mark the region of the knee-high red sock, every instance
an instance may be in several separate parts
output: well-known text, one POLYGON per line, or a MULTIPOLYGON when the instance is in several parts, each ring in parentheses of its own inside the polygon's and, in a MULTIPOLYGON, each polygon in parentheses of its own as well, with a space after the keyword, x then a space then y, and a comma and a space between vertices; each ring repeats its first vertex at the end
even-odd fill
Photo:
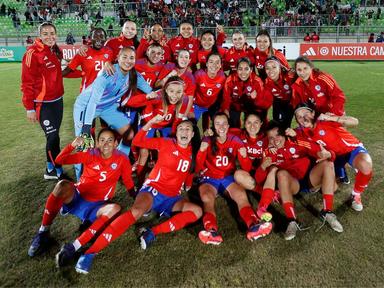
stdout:
POLYGON ((48 197, 46 202, 42 220, 42 226, 48 226, 52 224, 53 220, 56 216, 63 204, 63 202, 62 198, 58 197, 56 197, 52 192, 48 197))
POLYGON ((252 224, 257 223, 257 217, 254 211, 250 206, 245 206, 247 207, 243 207, 239 212, 242 219, 246 224, 248 228, 252 225, 252 224))
POLYGON ((333 203, 334 195, 332 194, 323 194, 323 206, 325 211, 332 211, 333 209, 333 203))
POLYGON ((98 237, 95 242, 85 253, 86 254, 97 253, 103 249, 125 232, 130 226, 136 222, 136 220, 132 214, 133 213, 129 210, 117 218, 109 225, 106 228, 98 237))
POLYGON ((296 219, 296 217, 293 203, 291 202, 285 202, 287 203, 283 203, 283 207, 287 218, 290 219, 296 219))
POLYGON ((354 192, 359 193, 363 193, 365 189, 368 185, 369 181, 371 180, 372 176, 373 173, 371 172, 368 174, 363 174, 362 172, 358 171, 357 175, 356 173, 354 188, 354 192))
POLYGON ((274 196, 274 191, 273 189, 265 188, 267 189, 263 189, 261 196, 260 203, 259 201, 258 209, 261 209, 266 210, 271 203, 272 203, 274 196))
POLYGON ((100 232, 101 230, 106 224, 110 219, 110 218, 104 215, 102 215, 94 221, 90 227, 79 236, 76 240, 78 240, 81 245, 82 246, 83 246, 87 243, 94 237, 96 233, 100 232))
POLYGON ((146 164, 143 165, 139 164, 138 163, 136 173, 138 181, 138 186, 141 187, 145 180, 146 168, 146 164))
POLYGON ((205 230, 210 231, 208 230, 213 230, 217 231, 218 229, 217 220, 215 215, 209 212, 208 212, 204 214, 203 219, 203 225, 205 230))
POLYGON ((156 235, 164 233, 167 233, 179 230, 183 228, 187 225, 194 222, 198 219, 195 214, 191 211, 186 211, 175 215, 169 219, 164 222, 157 225, 152 228, 153 233, 156 235))

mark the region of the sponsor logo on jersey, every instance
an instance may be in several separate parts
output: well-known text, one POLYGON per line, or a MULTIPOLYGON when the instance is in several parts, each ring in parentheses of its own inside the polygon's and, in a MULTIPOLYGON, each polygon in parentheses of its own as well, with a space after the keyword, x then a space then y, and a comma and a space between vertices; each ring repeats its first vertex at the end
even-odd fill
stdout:
POLYGON ((50 121, 48 120, 44 120, 43 122, 44 126, 49 126, 50 125, 50 121))
POLYGON ((325 131, 323 130, 319 130, 319 135, 324 136, 325 135, 325 131))
POLYGON ((319 91, 321 90, 321 86, 320 85, 316 85, 315 88, 318 92, 319 91))
POLYGON ((291 154, 295 154, 296 150, 294 147, 291 147, 289 150, 289 151, 291 154))
POLYGON ((114 171, 117 167, 117 163, 112 163, 111 166, 111 167, 114 171))

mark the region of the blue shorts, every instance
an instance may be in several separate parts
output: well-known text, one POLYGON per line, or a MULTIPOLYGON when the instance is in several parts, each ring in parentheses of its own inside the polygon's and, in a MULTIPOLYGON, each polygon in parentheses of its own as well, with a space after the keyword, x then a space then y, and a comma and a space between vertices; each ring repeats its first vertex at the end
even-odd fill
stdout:
POLYGON ((160 193, 154 188, 153 187, 144 185, 137 194, 144 193, 149 193, 153 196, 153 201, 151 209, 158 213, 159 215, 169 217, 172 215, 172 210, 174 205, 179 201, 183 199, 183 197, 181 196, 170 197, 160 193))
POLYGON ((361 153, 368 153, 368 152, 365 147, 361 146, 359 146, 355 148, 355 149, 348 153, 337 157, 334 163, 335 165, 335 169, 337 169, 341 167, 344 167, 347 162, 352 168, 353 166, 353 162, 357 155, 361 153))
POLYGON ((134 115, 128 115, 131 113, 136 113, 130 111, 126 113, 123 112, 118 110, 118 106, 119 105, 115 104, 100 111, 96 110, 95 117, 99 117, 103 119, 112 129, 117 130, 127 125, 131 125, 133 123, 134 119, 134 115))
POLYGON ((80 194, 76 188, 73 198, 71 202, 63 205, 60 211, 61 215, 71 214, 76 216, 82 220, 82 222, 87 220, 93 222, 97 219, 97 213, 100 208, 107 204, 105 201, 90 202, 82 198, 80 194))
POLYGON ((234 177, 231 175, 230 175, 223 178, 217 179, 206 176, 203 176, 200 180, 200 184, 209 184, 214 187, 219 195, 223 196, 228 186, 235 182, 234 177))
POLYGON ((199 120, 203 113, 207 112, 208 110, 208 108, 201 107, 195 104, 193 107, 194 111, 194 113, 196 121, 200 121, 199 120))
POLYGON ((150 138, 154 138, 155 136, 157 131, 159 131, 162 137, 169 137, 172 131, 172 127, 164 127, 162 128, 151 128, 147 133, 146 137, 150 138))

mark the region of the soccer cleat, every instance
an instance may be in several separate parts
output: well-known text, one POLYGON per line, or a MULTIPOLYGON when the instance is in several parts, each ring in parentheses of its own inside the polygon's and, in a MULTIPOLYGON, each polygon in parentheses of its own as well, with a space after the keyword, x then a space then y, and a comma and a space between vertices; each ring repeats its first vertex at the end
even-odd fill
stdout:
POLYGON ((91 268, 93 260, 96 254, 94 253, 90 254, 85 254, 81 255, 75 267, 76 271, 79 273, 84 274, 88 274, 91 268))
POLYGON ((270 221, 272 220, 272 216, 270 213, 266 212, 261 215, 259 223, 252 225, 247 232, 247 239, 251 241, 253 241, 266 236, 270 234, 272 230, 273 225, 270 221))
POLYGON ((322 223, 328 223, 333 230, 337 232, 341 233, 343 232, 343 228, 339 221, 338 221, 336 216, 333 212, 329 211, 325 211, 323 209, 320 213, 320 217, 324 222, 322 223))
POLYGON ((57 180, 58 178, 56 171, 56 169, 54 169, 50 171, 49 172, 46 168, 44 175, 44 179, 47 180, 57 180))
POLYGON ((346 173, 344 177, 340 177, 339 180, 341 184, 343 184, 347 185, 351 183, 351 182, 347 174, 346 173))
POLYGON ((291 240, 295 238, 298 230, 301 230, 299 224, 295 221, 291 221, 288 225, 284 236, 285 240, 291 240))
POLYGON ((33 257, 46 251, 48 248, 51 242, 51 239, 49 235, 49 231, 45 231, 43 232, 38 232, 34 237, 28 251, 28 255, 31 257, 33 257))
POLYGON ((140 245, 143 250, 145 250, 151 246, 154 241, 155 241, 156 237, 152 231, 151 229, 147 228, 143 230, 141 235, 140 238, 140 245))
POLYGON ((222 237, 217 231, 212 229, 213 230, 208 231, 204 230, 200 231, 198 235, 200 240, 205 244, 219 245, 223 242, 223 238, 222 237))
POLYGON ((74 258, 76 253, 75 248, 72 243, 66 243, 66 244, 62 246, 61 250, 57 253, 55 258, 56 260, 56 264, 57 268, 63 267, 69 264, 72 259, 74 258))
POLYGON ((351 198, 351 207, 354 211, 361 212, 363 210, 363 206, 361 198, 361 195, 352 195, 351 198))

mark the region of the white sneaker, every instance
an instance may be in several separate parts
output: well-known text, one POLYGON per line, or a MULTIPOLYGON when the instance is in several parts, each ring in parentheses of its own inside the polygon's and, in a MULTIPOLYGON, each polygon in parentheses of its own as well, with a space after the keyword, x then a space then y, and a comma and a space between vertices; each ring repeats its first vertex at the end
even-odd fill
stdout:
POLYGON ((291 240, 295 238, 298 230, 300 230, 300 228, 297 222, 295 221, 291 221, 288 225, 284 236, 285 240, 291 240))
POLYGON ((329 211, 328 212, 324 211, 321 211, 320 216, 323 220, 325 222, 327 222, 334 231, 341 233, 343 232, 343 228, 339 221, 338 221, 336 216, 333 212, 329 211))
POLYGON ((363 203, 362 205, 361 195, 352 195, 351 198, 352 198, 352 202, 351 207, 354 211, 361 212, 363 209, 363 203))

